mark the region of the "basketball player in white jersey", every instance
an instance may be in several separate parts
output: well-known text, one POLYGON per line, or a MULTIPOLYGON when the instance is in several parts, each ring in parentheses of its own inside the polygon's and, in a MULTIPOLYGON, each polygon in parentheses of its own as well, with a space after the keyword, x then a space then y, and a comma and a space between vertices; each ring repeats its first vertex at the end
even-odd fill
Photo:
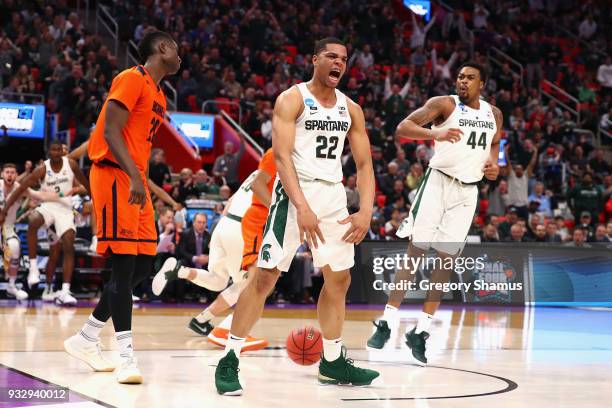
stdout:
POLYGON ((278 174, 275 185, 253 284, 247 286, 238 300, 224 357, 219 361, 215 374, 215 383, 218 393, 225 395, 242 395, 242 388, 238 377, 239 355, 246 336, 261 315, 266 298, 276 283, 281 272, 287 270, 299 246, 306 239, 313 254, 314 266, 322 268, 325 281, 318 303, 318 315, 323 337, 323 353, 319 369, 319 382, 325 384, 369 385, 380 373, 355 367, 342 346, 341 335, 345 311, 345 298, 350 282, 349 268, 354 265, 354 244, 361 242, 368 230, 373 210, 374 190, 374 177, 369 144, 363 113, 360 107, 336 89, 346 68, 347 52, 345 45, 339 39, 327 38, 316 42, 313 57, 314 72, 311 81, 290 88, 278 97, 274 106, 272 140, 278 174), (342 181, 341 153, 347 136, 357 167, 357 182, 360 193, 360 212, 348 215, 346 194, 342 181))
MULTIPOLYGON (((29 215, 27 236, 28 242, 28 254, 30 261, 30 270, 28 276, 28 284, 31 288, 40 282, 40 274, 37 264, 37 231, 42 226, 49 228, 53 226, 56 234, 62 242, 63 255, 63 283, 61 292, 56 298, 56 303, 63 305, 76 305, 76 300, 70 293, 70 284, 74 267, 74 249, 75 229, 71 195, 73 191, 75 177, 89 192, 89 183, 75 161, 64 157, 61 143, 54 141, 49 145, 49 159, 35 169, 23 182, 6 203, 9 208, 27 189, 37 184, 41 185, 40 192, 56 192, 61 198, 56 202, 44 202, 29 215)), ((49 290, 50 285, 46 285, 49 290)))
MULTIPOLYGON (((18 190, 20 184, 16 181, 17 175, 17 169, 15 165, 11 163, 5 163, 2 168, 2 179, 0 179, 0 226, 0 243, 2 243, 2 247, 4 262, 4 268, 7 273, 9 282, 7 288, 7 294, 19 300, 26 300, 28 295, 24 290, 16 288, 16 279, 19 265, 20 255, 20 241, 16 233, 14 228, 17 216, 17 211, 21 204, 21 199, 17 198, 11 206, 7 206, 9 197, 18 190)), ((23 194, 39 201, 57 201, 60 197, 55 193, 43 193, 29 189, 23 194)))
MULTIPOLYGON (((242 291, 252 279, 252 275, 241 269, 244 242, 242 234, 241 221, 251 204, 253 193, 260 197, 269 196, 266 186, 266 175, 256 169, 245 180, 227 204, 219 221, 212 234, 209 249, 208 270, 180 266, 175 258, 168 258, 155 276, 152 283, 152 290, 155 295, 160 295, 168 282, 177 279, 186 279, 197 285, 212 291, 221 292, 212 304, 190 321, 189 328, 200 335, 209 336, 209 340, 218 345, 225 345, 227 334, 214 336, 215 330, 210 321, 235 305, 242 291), (230 276, 233 283, 228 287, 230 276)), ((254 350, 262 348, 268 344, 265 339, 248 336, 245 349, 254 350)), ((221 329, 229 329, 231 315, 221 323, 221 329)))
MULTIPOLYGON (((495 180, 499 174, 498 157, 503 118, 501 110, 479 98, 486 81, 486 72, 480 64, 466 63, 459 68, 456 83, 457 95, 434 97, 428 100, 425 105, 412 113, 398 125, 396 136, 401 139, 424 140, 434 140, 434 154, 419 186, 409 215, 402 223, 397 233, 399 238, 411 237, 408 253, 412 257, 421 257, 430 247, 436 251, 441 265, 450 265, 450 261, 462 251, 476 208, 478 196, 478 184, 484 176, 489 180, 495 180), (431 129, 423 127, 431 123, 431 129)), ((442 291, 429 291, 416 326, 406 334, 405 340, 413 355, 421 364, 426 364, 425 347, 431 322, 443 295, 442 291)), ((376 330, 366 345, 371 348, 382 349, 399 325, 398 309, 405 295, 405 290, 395 290, 390 293, 383 317, 375 324, 376 330)), ((438 266, 432 272, 431 283, 449 282, 452 269, 438 266)), ((395 283, 412 280, 416 271, 410 270, 398 270, 395 277, 395 283)))

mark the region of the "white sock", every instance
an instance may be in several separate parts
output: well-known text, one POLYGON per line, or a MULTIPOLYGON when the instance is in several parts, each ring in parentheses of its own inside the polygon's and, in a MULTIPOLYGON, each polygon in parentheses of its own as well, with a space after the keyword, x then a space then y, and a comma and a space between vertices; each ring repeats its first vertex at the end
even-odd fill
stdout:
POLYGON ((37 259, 35 258, 30 258, 29 261, 29 273, 34 276, 38 275, 40 274, 37 263, 37 259))
POLYGON ((131 330, 129 331, 116 332, 116 339, 119 346, 120 355, 122 359, 126 359, 133 358, 134 352, 132 342, 132 334, 131 330))
POLYGON ((424 331, 429 332, 430 325, 433 320, 433 315, 428 314, 424 312, 421 312, 419 316, 416 328, 415 333, 418 334, 424 331))
POLYGON ((91 313, 90 315, 79 333, 82 338, 90 342, 97 342, 99 339, 99 335, 105 324, 105 322, 100 321, 93 316, 91 313))
POLYGON ((219 291, 223 289, 227 286, 227 280, 216 274, 204 269, 195 269, 197 272, 197 276, 191 282, 199 286, 215 291, 219 291))
POLYGON ((224 356, 225 355, 227 355, 230 350, 233 350, 237 358, 239 358, 241 350, 245 342, 246 338, 239 337, 234 335, 230 333, 230 334, 226 343, 224 356))
POLYGON ((324 357, 326 361, 331 362, 337 360, 341 356, 342 346, 342 339, 340 338, 330 340, 323 338, 323 351, 324 357))
POLYGON ((398 308, 395 307, 391 305, 387 304, 385 307, 384 312, 382 319, 383 320, 387 321, 387 322, 389 326, 396 325, 397 325, 398 321, 398 308))
POLYGON ((183 279, 187 279, 189 272, 191 268, 185 267, 180 267, 178 273, 178 278, 183 279))
POLYGON ((10 276, 9 279, 9 286, 13 286, 14 287, 16 283, 16 276, 10 276))
POLYGON ((70 290, 70 285, 71 287, 70 283, 63 283, 62 286, 62 292, 64 293, 68 293, 70 290))
POLYGON ((229 330, 230 330, 233 318, 233 313, 225 317, 225 318, 217 327, 229 330))
POLYGON ((206 308, 206 309, 196 316, 196 320, 200 323, 202 324, 210 320, 215 317, 209 309, 211 308, 206 308))

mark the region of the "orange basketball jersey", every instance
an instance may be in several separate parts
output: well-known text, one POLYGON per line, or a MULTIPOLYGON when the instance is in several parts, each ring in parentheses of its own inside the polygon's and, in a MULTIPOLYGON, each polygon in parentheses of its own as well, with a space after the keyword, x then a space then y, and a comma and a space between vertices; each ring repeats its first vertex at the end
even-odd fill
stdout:
POLYGON ((112 162, 117 166, 117 162, 109 148, 104 136, 106 117, 106 108, 110 100, 120 103, 130 112, 126 123, 122 130, 122 135, 130 155, 141 173, 146 172, 150 155, 153 137, 164 119, 166 108, 166 98, 161 88, 157 86, 145 68, 139 65, 123 71, 114 78, 107 98, 102 109, 91 137, 88 149, 89 158, 95 163, 112 162))
MULTIPOLYGON (((273 152, 270 147, 264 154, 258 166, 258 170, 267 172, 271 177, 270 181, 267 184, 267 188, 271 196, 277 171, 273 152)), ((252 205, 264 207, 267 212, 267 209, 256 196, 257 195, 253 194, 252 201, 252 205)))

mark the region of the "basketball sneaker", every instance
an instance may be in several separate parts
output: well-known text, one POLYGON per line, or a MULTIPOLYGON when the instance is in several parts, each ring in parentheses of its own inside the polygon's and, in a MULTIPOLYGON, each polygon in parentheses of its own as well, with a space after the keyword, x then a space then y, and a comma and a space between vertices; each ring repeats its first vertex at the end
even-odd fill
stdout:
POLYGON ((219 394, 231 396, 237 396, 242 395, 243 390, 238 378, 239 366, 239 361, 232 349, 219 362, 215 371, 215 385, 219 394))
MULTIPOLYGON (((216 345, 221 347, 225 347, 229 336, 230 330, 219 327, 215 327, 208 335, 208 341, 216 345)), ((268 341, 264 338, 259 338, 253 337, 249 335, 246 339, 244 344, 240 352, 249 351, 254 351, 259 350, 264 348, 268 346, 268 341)))
POLYGON ((405 336, 406 340, 406 345, 411 349, 413 357, 421 363, 423 364, 427 364, 427 359, 425 355, 426 349, 426 341, 430 335, 424 331, 418 334, 415 333, 416 327, 409 332, 407 332, 405 336))
POLYGON ((196 318, 192 318, 188 326, 189 329, 202 336, 207 336, 211 333, 214 328, 214 326, 209 322, 211 321, 207 321, 203 323, 198 322, 196 318))
POLYGON ((372 335, 367 342, 367 347, 379 350, 383 348, 390 338, 391 334, 391 330, 385 320, 378 320, 378 323, 375 321, 372 322, 376 328, 375 332, 372 335))
POLYGON ((354 386, 361 386, 370 385, 372 381, 380 375, 377 371, 359 368, 354 365, 354 360, 346 358, 347 348, 343 346, 340 357, 334 361, 326 361, 322 352, 319 366, 318 383, 324 385, 346 385, 350 384, 354 386))
POLYGON ((45 302, 54 302, 57 297, 59 294, 59 292, 53 291, 52 287, 48 286, 44 289, 42 296, 42 300, 45 302))
POLYGON ((7 295, 14 298, 19 301, 27 300, 28 298, 28 294, 24 291, 20 289, 19 289, 14 285, 9 283, 7 286, 6 291, 7 295))
POLYGON ((60 306, 75 306, 77 303, 77 299, 72 296, 70 292, 66 291, 61 291, 57 296, 55 299, 55 303, 60 306))
POLYGON ((81 338, 80 334, 76 334, 64 341, 64 348, 67 353, 89 365, 95 372, 112 372, 115 368, 114 364, 108 360, 102 355, 99 341, 94 343, 81 338))
POLYGON ((130 358, 122 359, 123 360, 120 366, 117 371, 116 375, 117 381, 121 384, 140 384, 144 381, 141 373, 137 365, 137 360, 134 356, 130 358))
POLYGON ((155 295, 158 296, 161 294, 168 282, 178 279, 178 273, 181 263, 176 258, 170 257, 164 263, 160 269, 155 276, 152 283, 152 290, 155 295))

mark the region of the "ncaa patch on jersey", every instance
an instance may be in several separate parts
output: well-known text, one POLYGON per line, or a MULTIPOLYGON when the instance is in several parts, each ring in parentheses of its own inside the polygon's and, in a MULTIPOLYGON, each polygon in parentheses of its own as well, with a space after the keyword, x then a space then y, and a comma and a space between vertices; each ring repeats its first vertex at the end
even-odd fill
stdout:
POLYGON ((315 103, 313 99, 309 98, 305 98, 307 99, 304 99, 304 103, 305 105, 310 107, 314 106, 315 103))

